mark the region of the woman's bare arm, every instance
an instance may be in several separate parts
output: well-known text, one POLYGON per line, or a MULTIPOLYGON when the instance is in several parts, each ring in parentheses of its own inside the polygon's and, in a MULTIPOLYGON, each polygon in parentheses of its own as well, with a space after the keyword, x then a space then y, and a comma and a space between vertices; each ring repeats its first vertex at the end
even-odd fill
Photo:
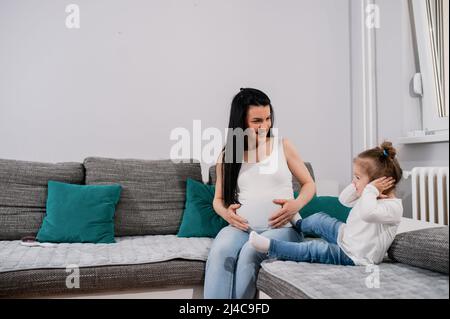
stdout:
POLYGON ((231 225, 242 230, 247 231, 248 227, 247 221, 236 213, 236 210, 241 206, 238 204, 233 204, 228 207, 229 208, 225 207, 224 203, 222 185, 222 152, 217 162, 216 167, 216 177, 215 194, 213 202, 213 207, 216 213, 224 219, 231 225))

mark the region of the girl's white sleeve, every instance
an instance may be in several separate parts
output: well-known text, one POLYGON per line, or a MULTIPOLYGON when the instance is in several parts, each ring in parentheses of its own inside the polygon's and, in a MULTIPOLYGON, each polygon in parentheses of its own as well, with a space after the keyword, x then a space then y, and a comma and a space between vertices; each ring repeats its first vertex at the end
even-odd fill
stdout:
POLYGON ((360 216, 364 221, 368 223, 391 224, 396 224, 400 223, 403 212, 403 208, 400 201, 380 201, 377 199, 379 195, 379 191, 374 185, 368 184, 364 190, 360 199, 360 216))
POLYGON ((348 207, 353 207, 358 199, 358 195, 357 194, 355 185, 352 183, 346 187, 341 193, 339 197, 339 201, 344 205, 348 207))

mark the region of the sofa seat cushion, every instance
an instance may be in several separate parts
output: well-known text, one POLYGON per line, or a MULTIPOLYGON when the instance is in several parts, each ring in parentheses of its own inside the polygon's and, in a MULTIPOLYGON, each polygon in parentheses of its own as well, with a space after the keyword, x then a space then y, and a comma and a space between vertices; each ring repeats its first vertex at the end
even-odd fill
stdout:
POLYGON ((0 297, 42 297, 56 295, 64 295, 100 292, 111 292, 122 290, 146 288, 189 287, 202 285, 204 276, 205 262, 180 259, 176 259, 168 261, 128 265, 117 265, 90 267, 81 267, 79 271, 79 288, 69 288, 65 285, 69 274, 64 268, 53 268, 0 272, 0 297))
POLYGON ((127 265, 161 262, 176 259, 181 259, 206 261, 212 240, 212 238, 180 238, 175 235, 150 235, 148 236, 116 237, 116 243, 111 244, 71 243, 54 244, 47 247, 38 246, 34 247, 23 246, 20 241, 0 241, 0 273, 23 270, 65 268, 69 265, 76 265, 80 267, 127 265))
POLYGON ((444 298, 449 299, 449 276, 442 274, 400 263, 384 262, 377 266, 349 266, 342 266, 321 264, 301 263, 289 261, 267 260, 262 263, 262 267, 259 273, 257 283, 258 289, 264 292, 273 298, 348 299, 368 298, 373 299, 385 298, 389 299, 408 298, 431 298, 435 299, 444 298), (374 278, 379 275, 379 286, 374 278))

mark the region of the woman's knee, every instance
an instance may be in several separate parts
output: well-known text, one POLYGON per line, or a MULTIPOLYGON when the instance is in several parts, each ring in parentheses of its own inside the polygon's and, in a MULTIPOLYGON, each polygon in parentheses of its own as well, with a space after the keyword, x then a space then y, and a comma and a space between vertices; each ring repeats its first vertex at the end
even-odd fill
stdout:
POLYGON ((227 226, 221 230, 214 240, 209 253, 208 259, 217 259, 234 258, 236 259, 243 244, 246 240, 245 236, 239 233, 240 231, 231 226, 227 226))
POLYGON ((242 265, 258 264, 262 262, 263 260, 267 258, 267 254, 256 251, 253 247, 249 242, 246 242, 242 247, 242 248, 239 253, 238 259, 238 263, 242 265))

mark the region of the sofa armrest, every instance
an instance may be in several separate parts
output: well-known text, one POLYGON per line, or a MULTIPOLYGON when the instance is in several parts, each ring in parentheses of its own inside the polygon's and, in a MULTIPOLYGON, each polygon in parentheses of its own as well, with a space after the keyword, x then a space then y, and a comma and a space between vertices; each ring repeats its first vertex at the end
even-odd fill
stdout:
POLYGON ((442 273, 449 274, 449 227, 440 227, 438 228, 434 228, 422 229, 398 234, 388 251, 388 257, 394 261, 442 273))

